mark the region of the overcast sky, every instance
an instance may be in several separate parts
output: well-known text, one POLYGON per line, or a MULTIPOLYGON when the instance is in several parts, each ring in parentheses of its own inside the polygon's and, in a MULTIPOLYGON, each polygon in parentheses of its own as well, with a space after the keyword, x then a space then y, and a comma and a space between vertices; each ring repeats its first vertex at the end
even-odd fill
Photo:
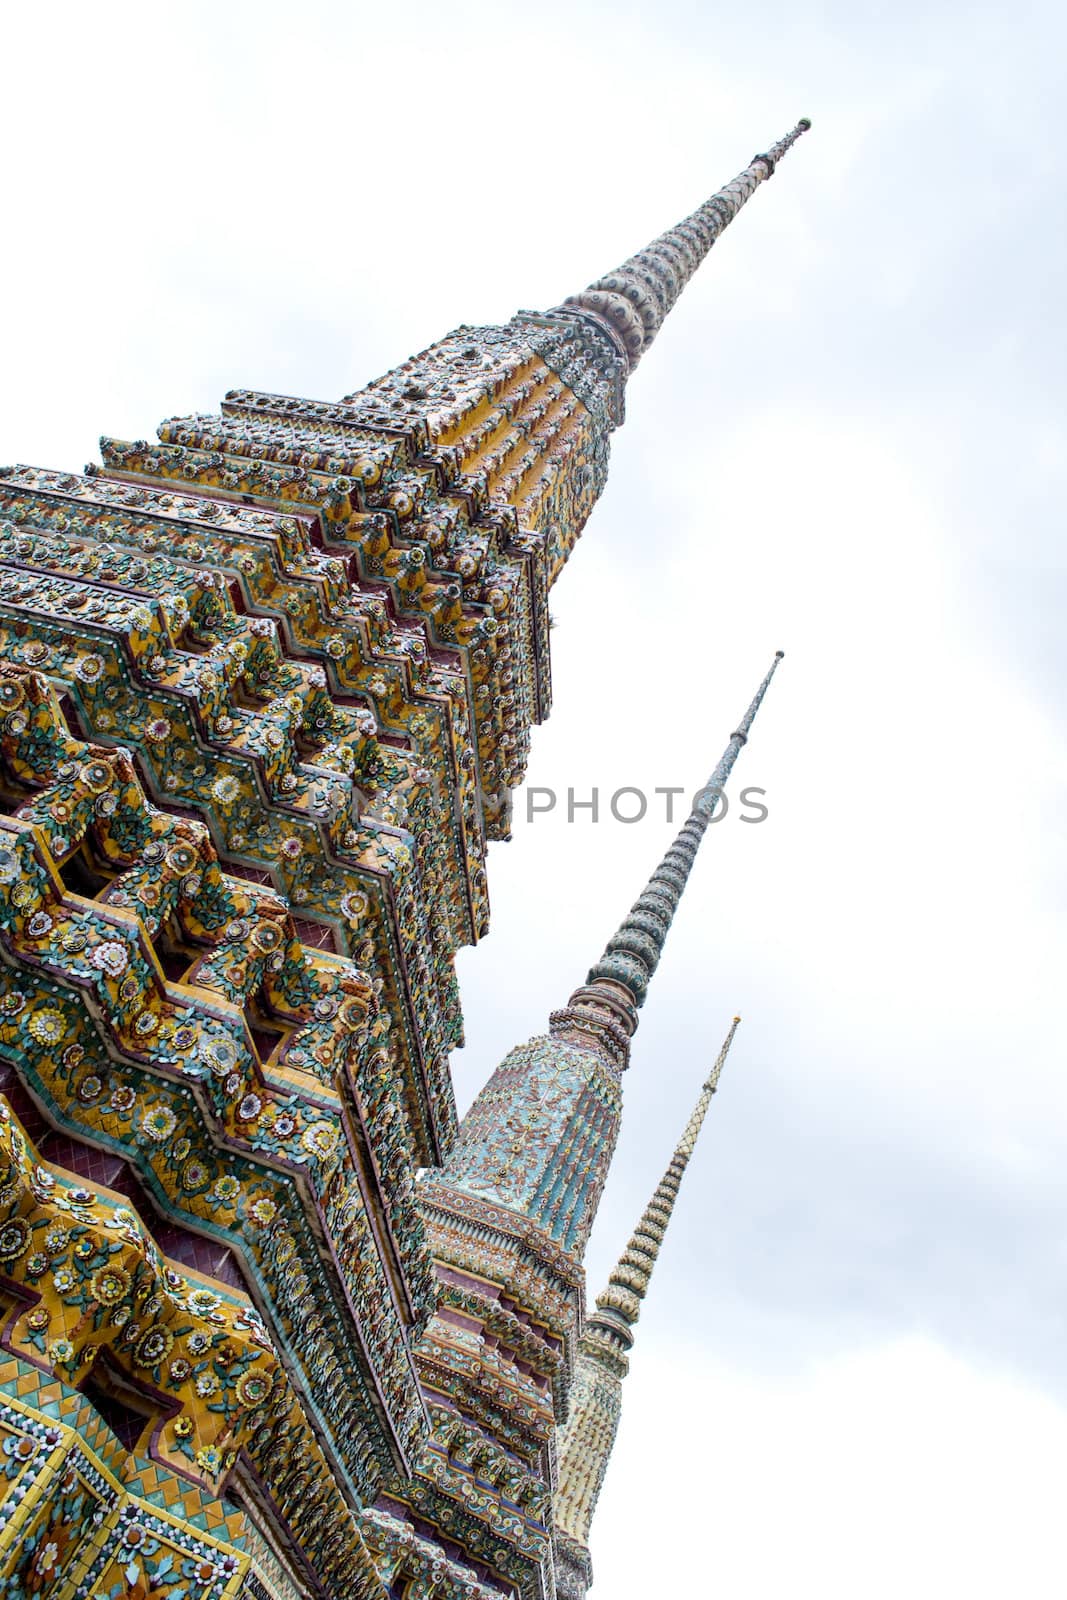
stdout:
POLYGON ((529 779, 563 799, 491 851, 492 935, 460 960, 469 1045, 455 1060, 464 1105, 510 1046, 537 1031, 583 976, 672 835, 659 800, 641 824, 566 822, 565 792, 700 783, 778 647, 787 652, 735 778, 767 789, 767 822, 747 827, 732 812, 709 835, 646 1006, 627 1082, 623 1137, 589 1256, 594 1294, 656 1181, 735 1009, 744 1016, 640 1324, 618 1449, 592 1539, 601 1600, 713 1592, 733 1600, 1061 1596, 1063 1464, 1067 1454, 1064 1041, 1064 565, 1059 530, 1067 457, 1059 384, 1064 362, 1063 18, 1050 6, 654 4, 198 4, 23 7, 5 17, 2 457, 78 468, 103 430, 133 439, 241 384, 328 399, 353 389, 461 322, 504 321, 515 307, 553 305, 687 212, 805 114, 815 124, 715 247, 633 380, 608 488, 553 596, 555 712, 535 737, 529 779))

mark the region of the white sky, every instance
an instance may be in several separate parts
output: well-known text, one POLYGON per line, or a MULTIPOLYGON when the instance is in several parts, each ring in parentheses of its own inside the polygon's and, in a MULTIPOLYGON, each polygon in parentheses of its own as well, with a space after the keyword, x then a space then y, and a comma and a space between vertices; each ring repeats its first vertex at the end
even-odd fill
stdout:
MULTIPOLYGON (((589 1257, 594 1292, 655 1182, 735 1008, 745 1016, 640 1325, 619 1448, 593 1535, 599 1597, 716 1593, 735 1600, 1062 1593, 1062 1465, 1066 1451, 1062 965, 1064 884, 1063 559, 1056 516, 1067 467, 1058 385, 1063 359, 1062 18, 1050 6, 846 5, 720 10, 668 0, 642 5, 209 5, 23 8, 4 18, 3 457, 74 468, 95 455, 98 432, 142 438, 166 415, 211 408, 235 384, 332 399, 463 321, 503 321, 515 307, 554 304, 686 212, 804 114, 815 125, 718 244, 633 381, 608 490, 553 597, 556 711, 535 737, 530 782, 560 790, 700 783, 778 646, 788 652, 736 775, 768 790, 768 822, 747 828, 729 816, 709 837, 645 1010, 629 1077, 624 1135, 589 1257)), ((568 825, 555 813, 491 852, 492 937, 460 961, 470 1042, 455 1064, 462 1101, 580 980, 671 836, 665 821, 568 825)))

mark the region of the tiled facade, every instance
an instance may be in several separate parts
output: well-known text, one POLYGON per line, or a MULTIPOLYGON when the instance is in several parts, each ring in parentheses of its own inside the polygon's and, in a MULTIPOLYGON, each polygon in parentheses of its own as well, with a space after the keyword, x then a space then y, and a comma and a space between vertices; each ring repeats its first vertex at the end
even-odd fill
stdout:
MULTIPOLYGON (((93 1600, 288 1600, 307 1595, 349 1600, 514 1600, 557 1593, 552 1527, 557 1428, 565 1419, 583 1318, 582 1255, 615 1141, 630 1036, 708 817, 700 804, 595 968, 542 1038, 514 1051, 459 1126, 448 1064, 463 1029, 453 959, 487 930, 486 847, 509 830, 509 794, 524 776, 531 728, 551 707, 547 598, 603 487, 628 375, 713 240, 804 129, 802 124, 692 217, 573 301, 496 328, 462 328, 356 395, 324 403, 234 389, 215 415, 170 419, 153 442, 104 439, 101 465, 80 473, 0 467, 0 1571, 4 1595, 93 1600)), ((725 782, 771 677, 769 673, 711 781, 725 782)))

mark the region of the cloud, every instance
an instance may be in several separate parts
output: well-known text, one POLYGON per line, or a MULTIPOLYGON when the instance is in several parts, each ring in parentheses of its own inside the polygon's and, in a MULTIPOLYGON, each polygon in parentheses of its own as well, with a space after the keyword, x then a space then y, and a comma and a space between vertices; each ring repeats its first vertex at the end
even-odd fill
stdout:
POLYGON ((973 1600, 998 1600, 1005 1592, 1041 1598, 1058 1594, 1061 1574, 1059 1466, 1067 1440, 1067 1413, 1036 1392, 989 1371, 970 1368, 930 1341, 912 1340, 863 1348, 797 1379, 773 1383, 664 1340, 650 1350, 627 1382, 619 1456, 642 1465, 632 1476, 610 1473, 595 1526, 592 1552, 598 1588, 622 1600, 674 1592, 727 1593, 735 1600, 761 1600, 783 1592, 804 1600, 845 1600, 860 1591, 871 1600, 965 1594, 973 1600))

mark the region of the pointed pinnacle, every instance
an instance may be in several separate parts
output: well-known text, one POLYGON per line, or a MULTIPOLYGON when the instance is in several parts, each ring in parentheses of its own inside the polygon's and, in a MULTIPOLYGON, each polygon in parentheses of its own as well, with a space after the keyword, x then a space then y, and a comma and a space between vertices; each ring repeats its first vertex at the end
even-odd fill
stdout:
POLYGON ((704 788, 698 794, 688 819, 616 933, 610 939, 600 960, 592 967, 587 978, 588 986, 602 981, 626 986, 637 1008, 643 1005, 651 978, 657 968, 671 922, 681 898, 700 845, 740 750, 744 747, 756 715, 784 652, 779 651, 704 788))
POLYGON ((702 1088, 700 1097, 675 1151, 674 1162, 683 1161, 687 1163, 693 1152, 711 1099, 716 1092, 723 1067, 741 1019, 735 1016, 716 1060, 702 1088))
POLYGON ((694 1150, 740 1020, 735 1016, 667 1168, 624 1252, 611 1274, 606 1289, 596 1300, 598 1310, 590 1323, 611 1333, 628 1348, 632 1342, 630 1331, 638 1320, 641 1306, 675 1205, 683 1176, 694 1150))
POLYGON ((601 324, 625 351, 630 371, 634 368, 653 340, 682 291, 721 234, 761 182, 772 176, 780 159, 812 124, 803 117, 791 131, 764 153, 755 156, 743 172, 679 224, 665 232, 630 259, 579 294, 568 298, 559 309, 583 312, 601 324))

